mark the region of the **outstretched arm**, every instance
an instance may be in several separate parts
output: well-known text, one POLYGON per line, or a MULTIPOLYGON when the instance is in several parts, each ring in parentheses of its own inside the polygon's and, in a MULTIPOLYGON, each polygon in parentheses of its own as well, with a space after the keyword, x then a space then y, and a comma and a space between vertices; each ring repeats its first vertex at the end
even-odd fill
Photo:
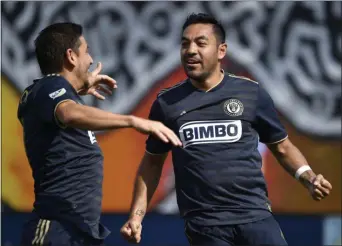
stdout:
POLYGON ((175 134, 168 128, 161 123, 156 121, 146 120, 139 117, 115 114, 101 110, 96 108, 78 104, 71 100, 65 100, 56 106, 55 113, 56 120, 62 125, 77 128, 89 130, 107 130, 112 129, 133 127, 138 131, 145 134, 152 134, 166 143, 171 143, 176 146, 181 146, 181 142, 175 134))

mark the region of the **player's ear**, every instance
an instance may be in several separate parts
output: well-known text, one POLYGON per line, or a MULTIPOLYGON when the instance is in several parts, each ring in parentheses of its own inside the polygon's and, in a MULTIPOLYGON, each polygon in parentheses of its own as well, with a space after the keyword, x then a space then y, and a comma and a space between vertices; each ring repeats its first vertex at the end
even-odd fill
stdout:
POLYGON ((221 60, 225 57, 227 50, 227 44, 225 43, 221 43, 218 48, 218 59, 221 60))
POLYGON ((76 55, 74 51, 70 48, 68 50, 67 48, 66 55, 66 59, 68 63, 74 66, 76 66, 76 55))

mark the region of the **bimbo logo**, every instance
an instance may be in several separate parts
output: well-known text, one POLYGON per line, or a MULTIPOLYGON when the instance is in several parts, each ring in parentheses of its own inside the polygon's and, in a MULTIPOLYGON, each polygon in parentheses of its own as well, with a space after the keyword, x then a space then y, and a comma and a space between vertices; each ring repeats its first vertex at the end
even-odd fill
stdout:
POLYGON ((242 126, 241 121, 237 120, 237 121, 226 120, 224 121, 201 121, 189 122, 182 125, 179 130, 181 139, 183 143, 184 148, 190 145, 198 144, 217 143, 230 143, 238 141, 241 137, 242 133, 242 126))

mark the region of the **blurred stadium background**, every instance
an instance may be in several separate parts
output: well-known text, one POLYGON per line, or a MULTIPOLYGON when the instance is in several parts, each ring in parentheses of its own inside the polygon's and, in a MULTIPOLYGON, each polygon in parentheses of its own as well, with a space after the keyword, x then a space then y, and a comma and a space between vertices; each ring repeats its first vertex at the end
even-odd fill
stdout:
MULTIPOLYGON (((264 85, 273 98, 292 141, 302 150, 315 172, 324 174, 332 183, 333 191, 330 197, 319 203, 312 201, 306 190, 282 170, 265 146, 260 145, 260 151, 264 158, 263 169, 267 181, 272 207, 290 245, 341 245, 341 78, 342 6, 340 2, 128 2, 1 2, 1 20, 2 148, 2 200, 2 246, 18 245, 21 228, 33 205, 33 182, 22 142, 22 129, 16 117, 18 99, 24 88, 40 75, 35 59, 33 42, 39 31, 47 25, 59 21, 72 21, 82 24, 95 62, 102 61, 105 73, 112 75, 118 82, 119 87, 112 97, 102 102, 86 96, 87 104, 114 112, 147 117, 151 105, 159 90, 172 85, 185 78, 179 60, 179 46, 181 26, 187 15, 192 12, 205 12, 213 14, 222 21, 227 33, 228 52, 225 62, 225 70, 255 79, 264 85)), ((119 229, 126 219, 131 199, 134 175, 144 151, 145 136, 129 129, 97 133, 97 138, 104 152, 105 162, 103 221, 113 231, 107 241, 108 245, 128 245, 120 238, 119 229)), ((183 222, 179 217, 175 198, 172 159, 168 158, 158 190, 155 195, 144 224, 142 245, 186 245, 183 222)))

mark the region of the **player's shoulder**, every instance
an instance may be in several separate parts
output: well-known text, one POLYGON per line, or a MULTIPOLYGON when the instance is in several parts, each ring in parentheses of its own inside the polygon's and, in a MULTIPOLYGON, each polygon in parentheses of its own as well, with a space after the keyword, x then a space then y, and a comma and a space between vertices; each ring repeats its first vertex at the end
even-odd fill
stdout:
POLYGON ((50 74, 45 76, 34 80, 34 83, 41 84, 41 87, 46 88, 51 88, 61 86, 65 86, 69 85, 69 83, 64 77, 57 74, 50 74))
POLYGON ((48 93, 49 95, 58 94, 63 92, 64 93, 68 91, 73 93, 72 87, 70 84, 64 77, 56 75, 53 75, 49 76, 45 76, 41 78, 34 80, 34 85, 35 83, 34 89, 33 89, 35 93, 33 94, 44 94, 48 93))
POLYGON ((259 82, 257 82, 257 81, 250 78, 244 76, 238 75, 232 73, 226 72, 227 77, 230 79, 243 83, 249 83, 250 85, 259 87, 259 82))
POLYGON ((173 86, 165 88, 159 91, 158 95, 157 93, 157 98, 165 98, 165 97, 178 95, 180 91, 182 91, 187 81, 187 79, 184 80, 179 82, 173 86))

